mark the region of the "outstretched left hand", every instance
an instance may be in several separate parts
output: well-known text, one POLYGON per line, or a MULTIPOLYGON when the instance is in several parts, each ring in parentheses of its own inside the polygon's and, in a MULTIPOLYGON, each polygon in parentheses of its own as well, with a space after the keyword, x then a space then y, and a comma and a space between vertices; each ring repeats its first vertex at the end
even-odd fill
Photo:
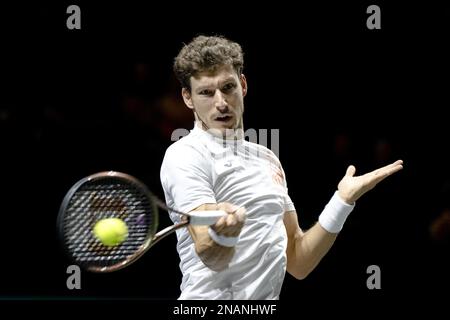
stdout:
POLYGON ((345 175, 339 183, 338 186, 338 193, 341 198, 348 204, 352 204, 368 191, 372 189, 382 180, 403 168, 403 160, 398 160, 398 161, 360 176, 354 176, 356 169, 352 164, 348 167, 345 175))

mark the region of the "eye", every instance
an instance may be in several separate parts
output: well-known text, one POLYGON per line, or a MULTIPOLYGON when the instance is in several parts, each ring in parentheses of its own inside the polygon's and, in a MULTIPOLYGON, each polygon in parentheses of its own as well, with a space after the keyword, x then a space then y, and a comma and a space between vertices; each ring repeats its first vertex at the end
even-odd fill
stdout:
POLYGON ((222 91, 225 93, 226 93, 230 92, 236 88, 236 84, 231 82, 226 84, 222 87, 222 91))
POLYGON ((201 90, 199 93, 199 95, 209 96, 213 95, 213 91, 208 89, 203 89, 205 90, 201 90))

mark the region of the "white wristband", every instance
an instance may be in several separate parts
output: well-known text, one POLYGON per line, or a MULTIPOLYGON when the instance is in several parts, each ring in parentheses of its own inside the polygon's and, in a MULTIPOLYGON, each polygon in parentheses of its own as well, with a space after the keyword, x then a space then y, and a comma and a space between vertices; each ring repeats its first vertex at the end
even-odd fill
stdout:
POLYGON ((238 241, 239 237, 230 237, 224 236, 217 234, 210 226, 208 229, 208 233, 212 239, 213 241, 222 246, 229 247, 234 247, 238 241))
POLYGON ((339 195, 337 190, 331 199, 322 212, 319 217, 319 222, 322 227, 326 230, 331 233, 336 233, 340 232, 348 216, 354 208, 355 204, 350 205, 344 202, 339 195))

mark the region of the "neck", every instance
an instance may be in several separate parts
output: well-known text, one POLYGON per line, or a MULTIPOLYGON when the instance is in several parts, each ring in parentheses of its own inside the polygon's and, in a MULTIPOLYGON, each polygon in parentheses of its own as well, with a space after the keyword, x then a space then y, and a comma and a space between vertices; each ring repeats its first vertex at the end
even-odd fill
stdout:
MULTIPOLYGON (((215 137, 220 138, 224 140, 239 140, 244 138, 244 131, 241 125, 236 128, 232 129, 227 129, 209 128, 202 120, 198 119, 195 122, 195 126, 207 132, 215 137)), ((238 123, 242 124, 242 120, 238 123)))

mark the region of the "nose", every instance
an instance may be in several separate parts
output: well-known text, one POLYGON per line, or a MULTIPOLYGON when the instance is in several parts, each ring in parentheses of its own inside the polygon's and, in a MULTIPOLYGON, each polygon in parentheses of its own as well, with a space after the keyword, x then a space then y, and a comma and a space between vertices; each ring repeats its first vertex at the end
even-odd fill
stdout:
POLYGON ((214 98, 214 104, 216 108, 219 112, 224 113, 228 111, 228 105, 223 93, 219 90, 216 90, 214 98))

